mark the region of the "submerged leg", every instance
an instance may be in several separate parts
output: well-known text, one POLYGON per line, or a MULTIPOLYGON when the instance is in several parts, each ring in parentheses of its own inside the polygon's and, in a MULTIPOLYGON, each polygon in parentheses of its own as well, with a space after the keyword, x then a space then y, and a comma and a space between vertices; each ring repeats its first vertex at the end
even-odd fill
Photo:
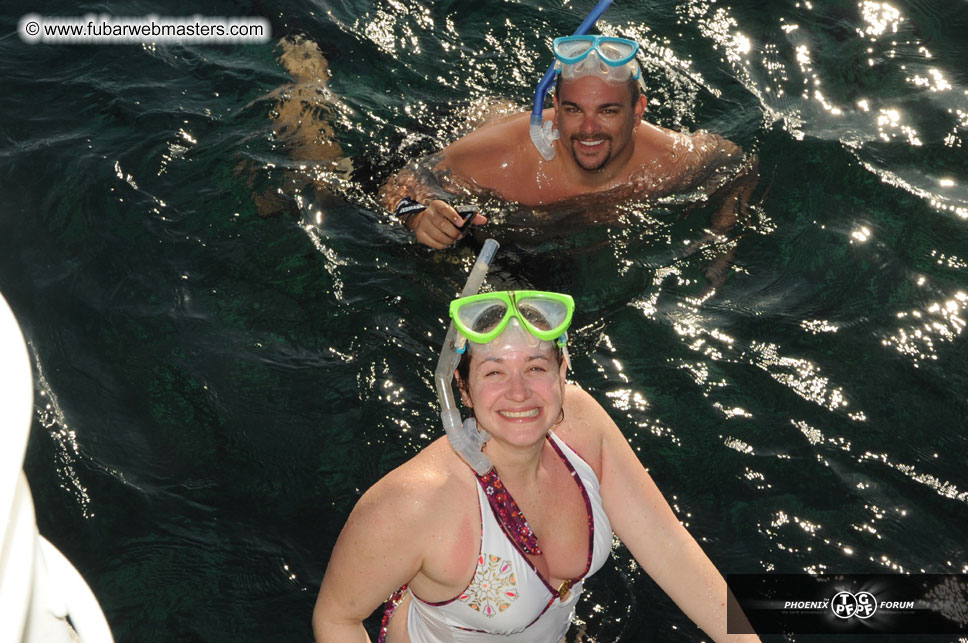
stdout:
POLYGON ((297 192, 308 185, 314 185, 318 196, 328 197, 336 180, 349 174, 353 167, 337 141, 332 123, 335 104, 339 98, 327 87, 330 76, 329 65, 317 44, 299 34, 282 38, 277 45, 279 62, 292 78, 294 82, 281 86, 266 97, 273 103, 269 113, 275 139, 294 162, 284 173, 286 186, 256 194, 252 198, 261 217, 276 216, 294 207, 288 192, 297 192))
POLYGON ((278 60, 295 81, 276 90, 271 96, 278 100, 271 114, 274 129, 279 140, 285 144, 293 159, 321 163, 344 158, 343 151, 335 139, 335 134, 328 115, 337 99, 327 85, 330 75, 328 63, 317 44, 299 35, 284 37, 277 46, 281 51, 278 60))

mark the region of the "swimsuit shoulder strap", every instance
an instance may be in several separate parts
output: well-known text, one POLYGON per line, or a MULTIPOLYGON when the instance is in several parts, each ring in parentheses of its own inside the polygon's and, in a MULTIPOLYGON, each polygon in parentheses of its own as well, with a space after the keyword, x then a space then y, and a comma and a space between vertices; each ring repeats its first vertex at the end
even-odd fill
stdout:
POLYGON ((525 552, 532 555, 542 555, 541 550, 537 542, 537 538, 517 504, 498 476, 493 466, 484 476, 475 474, 495 517, 507 536, 525 552))

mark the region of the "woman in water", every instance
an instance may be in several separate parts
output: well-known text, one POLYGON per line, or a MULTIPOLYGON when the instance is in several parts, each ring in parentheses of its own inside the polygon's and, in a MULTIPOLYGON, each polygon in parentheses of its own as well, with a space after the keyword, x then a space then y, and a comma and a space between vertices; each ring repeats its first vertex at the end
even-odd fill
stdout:
POLYGON ((726 635, 726 585, 722 577, 673 512, 614 422, 591 396, 575 384, 566 384, 566 333, 575 306, 570 296, 533 291, 510 291, 464 297, 451 303, 451 315, 466 347, 456 374, 462 401, 489 437, 482 447, 486 472, 480 475, 441 437, 376 483, 359 500, 336 543, 314 608, 313 625, 317 642, 369 641, 362 622, 388 598, 380 640, 419 643, 487 641, 554 643, 564 640, 585 578, 597 571, 609 555, 614 531, 642 567, 698 626, 715 640, 757 641, 757 636, 726 635))

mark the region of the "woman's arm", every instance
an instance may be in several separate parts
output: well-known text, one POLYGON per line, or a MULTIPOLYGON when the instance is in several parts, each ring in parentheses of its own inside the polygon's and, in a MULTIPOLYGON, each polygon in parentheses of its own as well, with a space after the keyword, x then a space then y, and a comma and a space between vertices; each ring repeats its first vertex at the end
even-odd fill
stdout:
POLYGON ((399 475, 392 474, 380 481, 363 495, 351 513, 334 547, 317 599, 313 615, 313 630, 317 643, 357 643, 370 641, 362 624, 397 588, 411 581, 421 568, 424 552, 422 530, 427 521, 422 509, 423 500, 402 482, 399 475))
POLYGON ((681 524, 619 429, 600 405, 589 396, 585 412, 592 425, 601 430, 601 493, 605 509, 614 531, 643 568, 692 621, 716 641, 759 641, 755 635, 726 635, 726 605, 727 587, 723 578, 695 540, 681 524), (598 408, 587 408, 590 404, 598 408))

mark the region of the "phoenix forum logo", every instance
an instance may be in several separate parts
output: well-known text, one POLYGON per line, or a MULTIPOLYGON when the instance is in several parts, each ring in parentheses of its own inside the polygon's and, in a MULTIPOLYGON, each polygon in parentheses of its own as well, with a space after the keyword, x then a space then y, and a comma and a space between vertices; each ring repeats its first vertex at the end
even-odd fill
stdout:
POLYGON ((864 591, 860 591, 855 594, 848 591, 841 591, 834 596, 830 604, 830 608, 836 617, 843 619, 849 619, 854 617, 862 619, 866 619, 874 615, 877 609, 877 603, 875 598, 871 593, 864 591))

